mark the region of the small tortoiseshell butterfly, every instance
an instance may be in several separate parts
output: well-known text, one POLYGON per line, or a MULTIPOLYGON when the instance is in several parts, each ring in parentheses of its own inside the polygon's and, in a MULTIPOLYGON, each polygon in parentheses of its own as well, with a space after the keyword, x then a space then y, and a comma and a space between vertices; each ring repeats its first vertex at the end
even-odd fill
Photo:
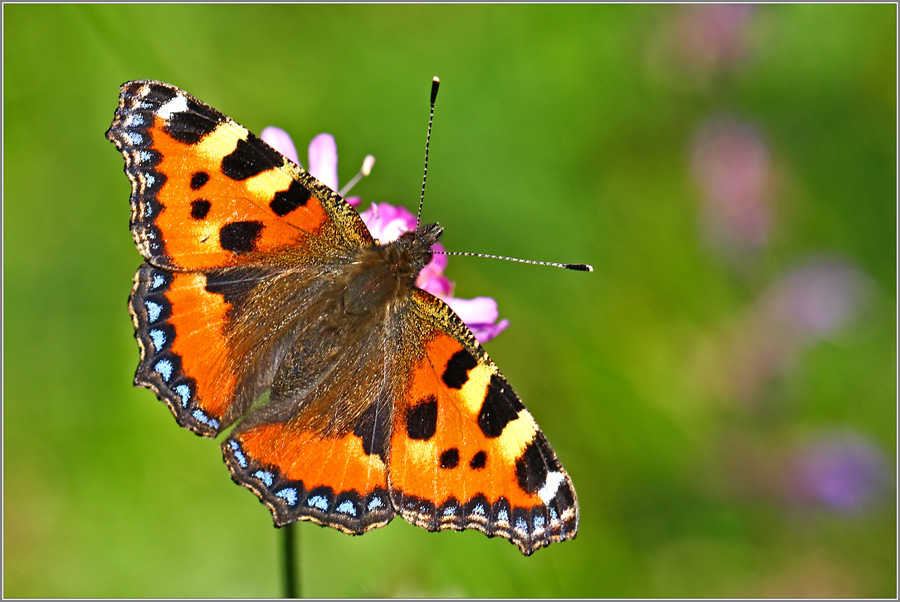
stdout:
POLYGON ((414 285, 443 229, 437 224, 426 225, 385 245, 375 241, 357 212, 343 198, 228 117, 172 85, 151 80, 124 83, 108 137, 122 153, 131 185, 131 232, 145 261, 136 273, 129 303, 141 356, 134 383, 152 389, 168 406, 181 426, 211 438, 237 423, 221 446, 233 480, 253 491, 271 510, 276 526, 305 519, 355 535, 389 523, 396 514, 429 531, 474 529, 511 540, 524 554, 576 535, 579 511, 573 484, 529 412, 464 322, 442 301, 414 285))

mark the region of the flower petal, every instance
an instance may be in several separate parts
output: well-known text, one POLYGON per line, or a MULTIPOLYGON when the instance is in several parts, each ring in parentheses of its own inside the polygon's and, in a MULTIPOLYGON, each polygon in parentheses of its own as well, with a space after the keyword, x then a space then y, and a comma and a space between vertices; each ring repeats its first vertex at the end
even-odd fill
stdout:
POLYGON ((505 319, 495 323, 499 315, 496 300, 489 297, 477 297, 472 299, 448 298, 444 300, 457 314, 473 332, 479 342, 483 343, 495 337, 508 327, 509 321, 505 319))
POLYGON ((415 216, 403 206, 394 206, 388 203, 372 203, 370 207, 360 214, 374 238, 383 244, 398 239, 404 232, 413 231, 416 226, 415 216))
POLYGON ((280 128, 270 126, 263 129, 260 136, 263 141, 280 153, 298 165, 301 165, 295 146, 289 134, 280 128))
POLYGON ((309 158, 309 173, 334 191, 338 191, 338 171, 337 164, 338 160, 336 143, 333 136, 327 133, 317 135, 311 142, 308 150, 309 158))

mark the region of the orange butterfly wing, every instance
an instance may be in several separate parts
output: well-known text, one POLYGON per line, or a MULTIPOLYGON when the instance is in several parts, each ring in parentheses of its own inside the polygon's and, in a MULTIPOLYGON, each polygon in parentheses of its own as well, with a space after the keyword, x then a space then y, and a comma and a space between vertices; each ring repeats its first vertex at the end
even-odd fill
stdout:
POLYGON ((147 261, 137 272, 129 304, 141 353, 134 384, 149 387, 166 403, 181 425, 205 436, 214 436, 243 415, 260 388, 241 384, 252 376, 244 373, 247 357, 240 357, 233 333, 228 333, 228 317, 235 305, 250 295, 259 276, 307 264, 307 279, 313 279, 318 265, 342 259, 374 242, 357 212, 338 195, 234 121, 176 87, 166 83, 144 80, 125 83, 121 88, 119 106, 107 135, 125 157, 125 170, 131 182, 131 228, 136 245, 147 261))
POLYGON ((388 468, 392 500, 399 513, 410 523, 432 530, 475 528, 491 536, 501 536, 511 540, 527 555, 544 545, 575 537, 579 520, 577 500, 572 482, 532 417, 466 325, 446 304, 422 290, 413 294, 415 345, 424 344, 424 351, 411 367, 408 385, 398 398, 388 468))
POLYGON ((310 248, 320 254, 324 247, 355 249, 373 242, 359 215, 342 198, 231 119, 172 85, 153 81, 135 81, 122 85, 118 109, 107 136, 125 156, 126 172, 132 184, 132 232, 140 253, 158 267, 179 270, 198 270, 250 263, 264 254, 290 247, 310 248))

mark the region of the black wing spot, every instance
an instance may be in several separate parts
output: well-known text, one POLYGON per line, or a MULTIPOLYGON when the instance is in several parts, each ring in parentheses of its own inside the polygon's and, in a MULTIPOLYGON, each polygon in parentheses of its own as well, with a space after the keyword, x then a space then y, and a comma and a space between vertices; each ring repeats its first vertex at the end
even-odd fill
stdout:
POLYGON ((497 375, 492 375, 490 381, 485 398, 478 416, 478 424, 485 436, 491 438, 499 437, 508 423, 517 418, 518 414, 524 407, 521 402, 508 383, 497 375))
POLYGON ((428 440, 432 438, 436 432, 437 412, 437 398, 433 395, 429 395, 417 404, 408 408, 406 412, 406 428, 408 436, 415 440, 428 440))
POLYGON ((469 464, 470 468, 474 470, 479 470, 485 467, 487 458, 486 451, 478 451, 473 457, 469 464))
POLYGON ((299 182, 295 180, 291 182, 288 189, 275 194, 269 206, 275 214, 281 217, 286 215, 299 207, 306 205, 311 195, 309 190, 299 182))
POLYGON ((221 162, 222 173, 233 180, 242 181, 268 170, 283 165, 283 160, 279 154, 270 147, 261 142, 258 138, 252 136, 247 140, 238 140, 235 150, 225 157, 221 162))
POLYGON ((459 452, 457 448, 449 448, 441 453, 439 461, 440 463, 440 467, 444 469, 450 469, 458 467, 459 462, 459 452))
POLYGON ((210 201, 203 199, 199 199, 191 202, 191 217, 195 220, 203 220, 207 215, 211 207, 210 201))
POLYGON ((387 463, 387 431, 385 421, 389 420, 390 414, 386 412, 378 422, 377 415, 379 407, 378 402, 373 402, 370 406, 361 416, 353 430, 354 435, 360 438, 362 443, 365 454, 369 455, 378 454, 381 458, 383 462, 387 463))
POLYGON ((465 350, 460 350, 453 354, 450 359, 442 376, 443 382, 449 387, 455 389, 461 389, 464 384, 469 380, 468 372, 472 369, 477 366, 477 359, 465 350))
POLYGON ((254 251, 258 240, 263 229, 263 224, 258 221, 242 221, 238 222, 232 222, 225 225, 219 230, 219 236, 221 247, 226 250, 235 253, 248 253, 254 251))
POLYGON ((541 442, 536 438, 531 441, 522 454, 516 461, 516 476, 519 487, 528 494, 532 494, 540 490, 546 481, 548 472, 547 465, 540 449, 541 442))
POLYGON ((191 178, 190 184, 191 190, 197 190, 203 187, 210 179, 210 177, 208 173, 202 171, 198 171, 193 174, 191 178))
POLYGON ((221 115, 209 114, 209 110, 187 98, 187 110, 172 113, 163 130, 175 140, 185 144, 196 144, 205 136, 214 131, 221 120, 221 115))

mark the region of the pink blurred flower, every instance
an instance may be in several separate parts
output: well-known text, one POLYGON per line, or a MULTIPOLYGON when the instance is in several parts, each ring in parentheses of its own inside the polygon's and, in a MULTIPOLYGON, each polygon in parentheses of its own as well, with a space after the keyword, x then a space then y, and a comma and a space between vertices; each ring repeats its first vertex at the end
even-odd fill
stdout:
POLYGON ((680 56, 687 66, 704 73, 708 73, 727 68, 736 64, 747 55, 747 40, 746 29, 755 9, 754 5, 740 4, 696 4, 678 7, 675 23, 675 28, 680 56))
POLYGON ((767 243, 772 223, 772 200, 775 182, 769 151, 761 136, 752 126, 730 118, 716 117, 701 126, 692 144, 692 174, 702 194, 701 220, 703 229, 714 247, 727 255, 742 254, 760 249, 767 243))
MULTIPOLYGON (((498 320, 499 314, 496 301, 489 297, 477 297, 473 299, 456 298, 452 296, 454 284, 443 274, 447 264, 447 255, 443 254, 445 249, 439 242, 432 247, 436 252, 417 277, 416 285, 446 302, 460 317, 472 331, 479 342, 483 343, 495 337, 509 326, 509 320, 498 320)), ((373 237, 382 244, 395 240, 405 233, 416 229, 416 216, 404 207, 383 203, 374 203, 360 214, 373 237)), ((337 146, 331 134, 322 133, 313 139, 309 147, 309 173, 334 190, 338 190, 337 159, 337 146)), ((289 135, 279 128, 266 127, 261 134, 262 140, 299 165, 299 159, 294 145, 289 135)), ((353 206, 357 206, 362 202, 358 196, 345 199, 353 206)))

